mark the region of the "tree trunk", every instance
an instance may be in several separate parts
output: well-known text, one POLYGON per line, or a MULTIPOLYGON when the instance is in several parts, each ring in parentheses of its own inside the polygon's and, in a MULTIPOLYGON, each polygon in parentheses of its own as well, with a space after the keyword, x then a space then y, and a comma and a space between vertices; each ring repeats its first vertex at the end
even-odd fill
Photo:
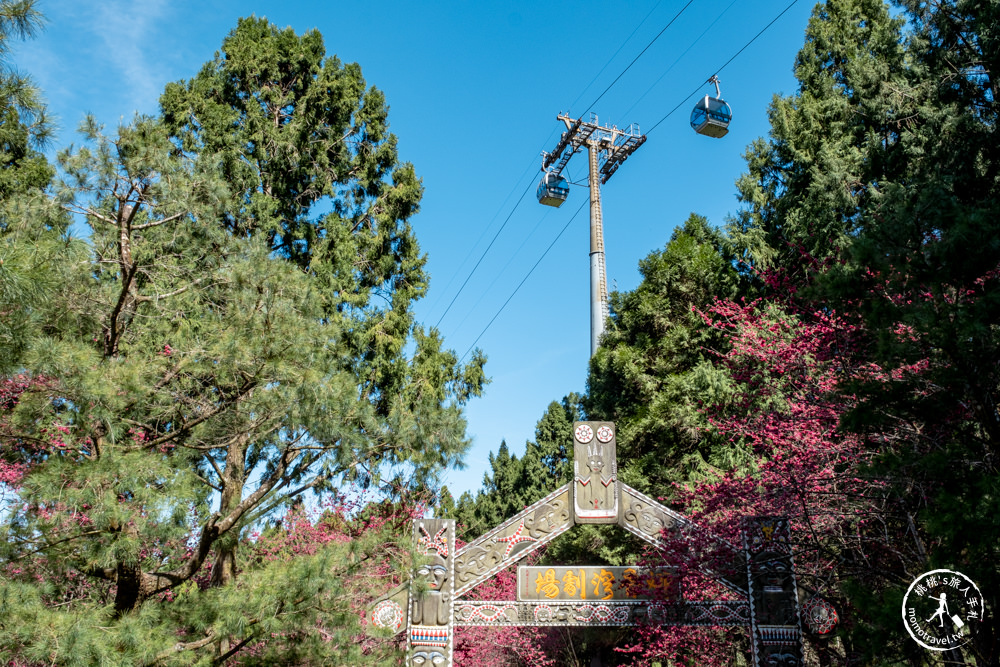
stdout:
MULTIPOLYGON (((224 517, 236 509, 242 499, 242 493, 245 480, 245 463, 247 436, 242 434, 232 442, 227 450, 226 465, 223 475, 223 487, 220 504, 220 515, 224 517)), ((236 578, 236 556, 239 538, 239 525, 237 524, 215 543, 216 557, 212 568, 211 587, 221 587, 231 584, 236 578)), ((224 656, 230 650, 230 638, 225 636, 220 638, 217 657, 224 656)))
MULTIPOLYGON (((242 493, 245 480, 245 463, 247 436, 243 435, 238 438, 228 447, 220 505, 220 514, 224 517, 234 510, 242 500, 242 493)), ((215 543, 216 557, 213 565, 211 582, 211 586, 226 586, 236 579, 236 555, 239 537, 239 528, 236 526, 215 543)))
POLYGON ((137 608, 142 603, 142 573, 139 564, 129 565, 120 562, 117 567, 117 587, 114 604, 116 616, 121 616, 130 612, 137 608))
MULTIPOLYGON (((140 562, 136 561, 131 563, 119 562, 116 569, 116 591, 114 604, 115 610, 115 615, 119 617, 131 612, 139 607, 146 597, 146 590, 144 586, 143 575, 140 562)), ((133 533, 133 537, 137 537, 137 531, 133 526, 126 529, 133 533)))

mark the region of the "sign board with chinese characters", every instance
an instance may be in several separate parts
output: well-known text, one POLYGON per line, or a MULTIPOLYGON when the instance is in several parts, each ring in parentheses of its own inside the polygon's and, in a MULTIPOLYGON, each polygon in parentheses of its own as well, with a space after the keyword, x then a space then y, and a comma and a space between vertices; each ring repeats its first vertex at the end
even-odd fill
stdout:
POLYGON ((590 566, 561 567, 523 566, 517 569, 517 600, 522 601, 561 601, 578 600, 582 601, 665 600, 678 598, 680 593, 679 579, 671 572, 664 570, 651 571, 636 567, 590 566))
MULTIPOLYGON (((664 626, 749 626, 754 666, 780 665, 794 667, 802 664, 801 627, 788 520, 783 517, 746 517, 742 548, 720 538, 692 539, 703 530, 689 519, 621 482, 618 477, 616 432, 614 422, 574 422, 573 427, 574 479, 464 546, 456 548, 454 520, 415 519, 413 537, 418 558, 411 581, 375 600, 365 616, 370 628, 407 633, 407 667, 452 666, 455 626, 631 626, 648 624, 664 626), (680 552, 689 565, 730 589, 735 599, 695 602, 683 599, 679 577, 669 570, 603 566, 538 566, 518 568, 517 600, 465 600, 464 595, 499 572, 517 563, 578 524, 613 523, 658 548, 666 541, 691 547, 680 552)), ((814 618, 836 620, 836 610, 812 605, 814 618)))

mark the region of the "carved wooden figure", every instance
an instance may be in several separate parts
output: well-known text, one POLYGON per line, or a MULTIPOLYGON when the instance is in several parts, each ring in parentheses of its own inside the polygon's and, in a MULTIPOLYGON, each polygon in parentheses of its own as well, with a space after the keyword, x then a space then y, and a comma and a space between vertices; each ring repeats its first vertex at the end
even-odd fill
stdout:
POLYGON ((578 523, 614 523, 618 521, 620 492, 617 476, 616 442, 613 422, 575 422, 574 427, 574 512, 578 523))
POLYGON ((797 592, 794 575, 789 523, 786 517, 752 517, 744 520, 744 540, 747 557, 748 587, 750 596, 751 634, 754 667, 799 667, 802 663, 801 631, 799 622, 797 592))
POLYGON ((449 667, 452 663, 454 611, 454 562, 455 558, 454 537, 454 521, 442 519, 419 519, 414 521, 414 537, 417 553, 426 560, 417 568, 415 579, 421 580, 427 588, 420 594, 411 585, 407 634, 408 654, 407 665, 449 667))
MULTIPOLYGON (((454 520, 416 519, 412 531, 420 562, 409 585, 402 585, 374 602, 367 615, 372 628, 401 630, 405 619, 408 667, 450 667, 453 663, 454 626, 631 626, 643 624, 667 625, 750 626, 754 667, 800 667, 803 663, 797 591, 787 517, 750 517, 745 520, 743 549, 717 537, 687 554, 688 561, 739 595, 740 600, 686 601, 669 574, 640 580, 656 587, 656 595, 635 588, 637 568, 581 565, 526 568, 518 571, 518 601, 462 600, 473 587, 531 554, 578 523, 614 523, 651 544, 660 545, 665 533, 677 538, 702 530, 688 519, 618 480, 615 430, 613 422, 575 422, 574 427, 574 479, 456 552, 454 520)), ((819 617, 826 633, 838 619, 828 604, 819 617)))

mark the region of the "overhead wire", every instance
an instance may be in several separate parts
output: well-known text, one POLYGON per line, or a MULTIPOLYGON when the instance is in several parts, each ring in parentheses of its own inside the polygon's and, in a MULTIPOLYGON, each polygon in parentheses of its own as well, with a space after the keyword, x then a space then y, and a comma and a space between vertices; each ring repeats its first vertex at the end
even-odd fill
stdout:
MULTIPOLYGON (((495 235, 470 271, 436 323, 435 328, 439 328, 443 320, 464 290, 487 254, 505 227, 531 187, 530 182, 528 187, 522 194, 495 235)), ((683 7, 615 79, 591 104, 587 110, 589 111, 628 70, 676 20, 694 0, 689 0, 687 4, 683 7)), ((659 0, 630 34, 623 42, 598 74, 583 90, 576 100, 581 97, 631 39, 663 1, 659 0)), ((457 271, 442 291, 443 294, 459 274, 457 271)), ((472 254, 471 250, 460 266, 459 272, 472 254)), ((485 234, 485 229, 483 233, 473 246, 477 246, 485 234)), ((511 195, 507 196, 498 211, 502 210, 504 205, 511 195)), ((545 146, 551 136, 551 132, 546 140, 545 146)), ((496 218, 496 213, 491 220, 496 218)))
POLYGON ((501 306, 463 355, 458 363, 462 363, 485 333, 499 316, 542 261, 583 209, 585 204, 589 203, 589 198, 580 204, 581 205, 556 236, 524 277, 518 284, 507 299, 501 306))
POLYGON ((504 276, 507 270, 522 250, 531 240, 545 222, 552 211, 552 208, 546 206, 544 211, 532 230, 528 234, 524 235, 522 242, 510 255, 503 267, 496 271, 492 281, 484 288, 480 290, 478 298, 466 310, 465 317, 463 317, 455 327, 455 329, 460 329, 483 301, 485 297, 496 285, 504 276))
POLYGON ((698 44, 701 40, 739 0, 733 0, 730 3, 688 47, 674 61, 660 76, 622 115, 627 118, 631 112, 663 79, 683 58, 689 52, 698 44))
POLYGON ((529 182, 528 186, 524 191, 492 239, 487 247, 480 256, 478 260, 461 285, 435 326, 436 329, 440 326, 441 322, 450 310, 464 289, 503 230, 526 195, 531 189, 533 183, 529 182))
MULTIPOLYGON (((792 0, 787 6, 731 57, 720 67, 716 70, 712 76, 716 76, 720 73, 776 22, 796 4, 799 0, 792 0)), ((644 133, 648 136, 661 124, 702 89, 705 83, 701 83, 686 97, 644 133)))
MULTIPOLYGON (((503 311, 519 290, 580 212, 589 200, 589 197, 577 210, 506 300, 501 306, 461 358, 460 362, 464 360, 482 337, 503 311)), ((716 70, 714 75, 718 75, 776 22, 796 4, 799 0, 792 0, 789 4, 721 66, 716 70)), ((703 84, 697 88, 655 124, 646 132, 647 136, 698 92, 703 84)), ((621 78, 624 71, 600 94, 595 103, 621 78)), ((651 41, 640 55, 646 51, 652 43, 651 41)), ((626 70, 637 60, 638 56, 629 65, 626 70)), ((686 9, 687 5, 681 10, 686 9)), ((676 16, 671 21, 675 20, 676 16)))
POLYGON ((570 105, 571 110, 588 90, 604 72, 626 45, 662 3, 663 0, 659 0, 646 15, 612 55, 605 64, 584 88, 578 96, 570 105))
POLYGON ((660 31, 625 68, 602 92, 587 108, 584 113, 585 114, 611 89, 638 60, 680 16, 695 0, 689 0, 660 31))
MULTIPOLYGON (((530 163, 516 180, 514 185, 502 202, 497 210, 471 247, 469 251, 452 275, 444 287, 439 289, 439 296, 427 306, 432 312, 442 299, 443 294, 447 293, 449 289, 459 275, 466 264, 473 255, 473 250, 480 245, 480 243, 487 234, 494 223, 504 209, 508 202, 518 189, 522 180, 533 168, 537 166, 537 159, 533 159, 530 163)), ((552 133, 550 132, 549 140, 552 133)))

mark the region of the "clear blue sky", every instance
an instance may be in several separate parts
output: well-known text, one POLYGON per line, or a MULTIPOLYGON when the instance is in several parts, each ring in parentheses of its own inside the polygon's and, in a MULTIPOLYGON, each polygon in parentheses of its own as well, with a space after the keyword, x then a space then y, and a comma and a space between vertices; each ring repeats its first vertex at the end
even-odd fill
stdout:
MULTIPOLYGON (((326 2, 193 0, 40 0, 49 23, 40 38, 16 48, 15 62, 41 86, 59 125, 54 149, 75 140, 74 130, 87 111, 111 127, 137 112, 156 113, 159 93, 168 82, 192 77, 219 47, 240 16, 255 14, 296 30, 320 29, 329 53, 361 66, 368 83, 385 91, 402 158, 414 164, 426 187, 421 212, 412 220, 432 277, 430 293, 416 308, 422 323, 439 326, 449 347, 464 355, 587 196, 585 188, 575 188, 561 209, 538 206, 531 191, 515 210, 514 203, 538 177, 539 152, 553 147, 561 127, 557 112, 580 115, 684 5, 688 0, 509 2, 326 2), (511 217, 471 280, 445 315, 462 282, 507 217, 511 217)), ((723 140, 696 136, 687 123, 694 97, 650 132, 648 139, 602 190, 609 285, 625 291, 638 285, 637 261, 666 244, 673 228, 695 211, 719 226, 737 210, 734 182, 744 170, 743 152, 751 141, 767 134, 766 109, 774 94, 792 94, 797 88, 791 69, 813 4, 801 0, 720 73, 723 95, 735 111, 730 133, 723 140)), ((444 480, 455 495, 479 488, 489 453, 504 440, 519 455, 547 405, 572 391, 584 392, 589 349, 588 219, 586 205, 524 285, 476 344, 489 356, 487 394, 468 406, 469 435, 475 440, 463 471, 450 471, 444 480)), ((649 129, 699 87, 787 5, 789 0, 695 0, 593 108, 600 121, 649 129)), ((585 179, 585 154, 569 164, 568 175, 585 179)))

